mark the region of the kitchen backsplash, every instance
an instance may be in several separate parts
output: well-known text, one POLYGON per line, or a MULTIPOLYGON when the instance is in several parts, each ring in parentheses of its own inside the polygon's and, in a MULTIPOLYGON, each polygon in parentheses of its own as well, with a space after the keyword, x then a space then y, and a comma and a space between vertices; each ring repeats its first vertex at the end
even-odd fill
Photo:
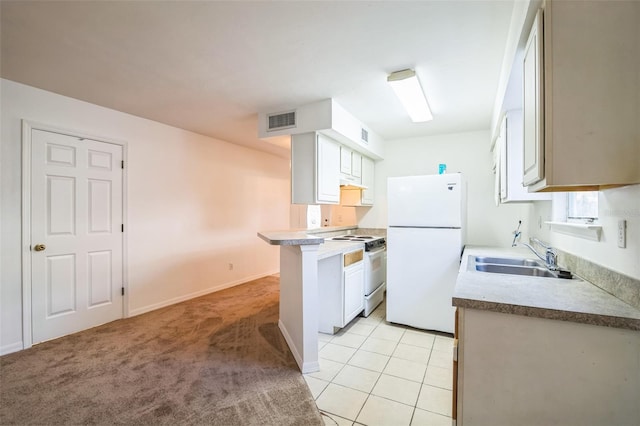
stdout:
POLYGON ((635 279, 611 270, 566 252, 558 250, 558 263, 580 277, 586 280, 623 301, 635 307, 640 310, 640 280, 635 279))
POLYGON ((359 228, 356 226, 333 226, 331 227, 325 227, 317 229, 309 230, 308 233, 311 234, 324 237, 331 237, 349 234, 380 236, 386 237, 387 230, 383 228, 359 228))
POLYGON ((387 228, 358 228, 356 232, 360 235, 364 235, 381 236, 386 237, 387 232, 387 228))

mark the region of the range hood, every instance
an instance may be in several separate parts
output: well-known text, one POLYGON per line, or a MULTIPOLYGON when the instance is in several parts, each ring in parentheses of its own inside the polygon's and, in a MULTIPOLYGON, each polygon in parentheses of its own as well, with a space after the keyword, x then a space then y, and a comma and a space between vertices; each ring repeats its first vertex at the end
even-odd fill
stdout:
POLYGON ((354 190, 363 190, 368 189, 368 187, 359 183, 344 179, 340 179, 340 187, 341 189, 354 190))

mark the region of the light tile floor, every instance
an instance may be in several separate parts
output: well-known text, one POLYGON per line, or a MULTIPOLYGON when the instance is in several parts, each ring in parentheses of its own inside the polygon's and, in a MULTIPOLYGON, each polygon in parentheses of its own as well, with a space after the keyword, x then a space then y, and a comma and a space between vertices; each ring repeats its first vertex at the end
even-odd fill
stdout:
POLYGON ((367 318, 358 317, 336 335, 319 334, 320 372, 303 375, 322 414, 326 425, 409 426, 451 425, 452 385, 452 348, 453 340, 449 335, 424 331, 385 322, 386 306, 384 302, 367 318))

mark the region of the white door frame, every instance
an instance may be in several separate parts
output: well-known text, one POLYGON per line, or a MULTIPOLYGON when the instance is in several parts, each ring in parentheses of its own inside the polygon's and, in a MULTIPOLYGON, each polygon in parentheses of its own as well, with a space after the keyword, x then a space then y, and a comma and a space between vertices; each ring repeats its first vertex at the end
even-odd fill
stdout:
MULTIPOLYGON (((23 119, 22 124, 22 219, 21 223, 22 239, 22 290, 23 330, 23 349, 30 348, 33 343, 32 316, 31 248, 31 141, 32 130, 41 130, 123 146, 123 160, 127 166, 127 142, 92 135, 81 132, 68 130, 23 119)), ((129 315, 128 266, 127 237, 128 232, 124 232, 122 242, 123 257, 122 268, 122 285, 125 289, 122 317, 126 319, 129 315)), ((123 169, 122 184, 122 202, 124 230, 128 230, 127 217, 127 174, 128 166, 123 169)))

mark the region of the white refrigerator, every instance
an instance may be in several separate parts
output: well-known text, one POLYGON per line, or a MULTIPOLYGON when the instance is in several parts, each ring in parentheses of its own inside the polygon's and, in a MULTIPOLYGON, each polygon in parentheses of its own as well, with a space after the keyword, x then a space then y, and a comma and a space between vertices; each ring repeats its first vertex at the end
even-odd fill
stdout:
POLYGON ((462 174, 449 174, 400 177, 388 177, 387 283, 387 321, 423 329, 453 333, 455 309, 452 305, 452 297, 465 241, 466 209, 466 186, 462 174))

